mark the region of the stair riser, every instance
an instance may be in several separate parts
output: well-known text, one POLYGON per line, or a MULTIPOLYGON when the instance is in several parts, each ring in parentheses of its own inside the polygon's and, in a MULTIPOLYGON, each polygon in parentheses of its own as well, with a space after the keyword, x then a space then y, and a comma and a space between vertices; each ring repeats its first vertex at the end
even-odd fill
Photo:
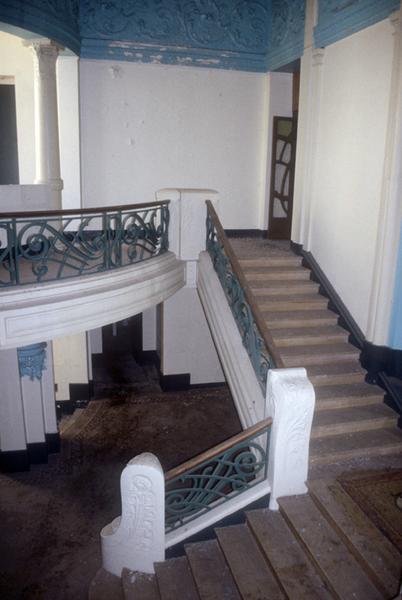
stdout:
POLYGON ((360 383, 364 382, 365 373, 347 373, 343 374, 321 375, 312 375, 308 374, 308 377, 313 386, 317 387, 329 385, 346 384, 360 383))
POLYGON ((293 302, 292 301, 284 302, 277 304, 269 302, 263 302, 259 303, 260 309, 261 307, 263 313, 269 311, 273 312, 292 311, 292 310, 299 311, 322 310, 326 310, 328 302, 325 300, 318 299, 313 301, 301 302, 297 301, 293 302))
POLYGON ((274 334, 274 340, 277 347, 282 348, 298 346, 317 345, 324 345, 322 346, 331 345, 337 343, 346 343, 348 339, 348 335, 344 335, 340 334, 339 336, 317 337, 305 337, 283 338, 276 338, 274 334))
POLYGON ((240 264, 244 270, 248 267, 255 268, 268 268, 275 267, 294 268, 301 267, 301 260, 296 257, 272 257, 270 258, 266 258, 244 259, 240 259, 240 264))
POLYGON ((378 456, 397 455, 402 453, 402 443, 397 443, 387 446, 380 446, 368 448, 358 448, 354 450, 333 452, 329 455, 322 454, 316 455, 313 453, 310 454, 310 465, 324 465, 357 458, 378 456))
POLYGON ((364 397, 356 397, 351 396, 347 397, 343 397, 327 399, 324 400, 316 399, 315 407, 315 411, 326 410, 334 410, 344 408, 364 406, 370 405, 374 405, 382 402, 383 400, 382 396, 364 397))
POLYGON ((246 278, 250 284, 255 282, 266 281, 289 281, 309 280, 310 272, 298 271, 280 271, 279 269, 277 273, 269 272, 257 272, 245 270, 244 275, 245 273, 246 278))
POLYGON ((283 356, 282 357, 285 367, 314 366, 312 365, 330 364, 346 362, 353 360, 358 360, 359 355, 352 353, 347 353, 343 354, 332 354, 324 355, 326 354, 318 355, 303 355, 291 357, 283 356))
POLYGON ((290 296, 295 295, 306 295, 310 296, 314 294, 318 294, 318 287, 313 284, 309 284, 304 286, 294 285, 285 286, 271 285, 267 285, 262 282, 260 286, 254 285, 250 286, 252 290, 254 295, 259 299, 266 296, 275 298, 275 296, 280 296, 285 294, 290 296))
POLYGON ((315 439, 344 434, 355 433, 363 431, 371 431, 377 429, 385 428, 394 426, 395 422, 395 418, 383 418, 379 419, 372 419, 365 421, 363 420, 357 423, 351 422, 328 426, 315 426, 313 425, 311 433, 311 439, 315 439))
POLYGON ((278 315, 278 319, 274 319, 270 318, 265 320, 269 328, 274 329, 289 327, 311 327, 323 325, 337 325, 337 317, 330 316, 327 318, 315 319, 317 318, 309 318, 307 317, 302 319, 298 317, 299 318, 294 319, 290 318, 280 318, 278 315))

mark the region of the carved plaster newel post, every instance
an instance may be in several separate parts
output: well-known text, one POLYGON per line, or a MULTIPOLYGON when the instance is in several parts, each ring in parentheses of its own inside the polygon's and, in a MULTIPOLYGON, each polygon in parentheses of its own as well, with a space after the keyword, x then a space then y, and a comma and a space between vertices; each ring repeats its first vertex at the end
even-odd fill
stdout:
POLYGON ((158 460, 152 453, 144 453, 129 461, 122 473, 121 478, 122 515, 103 528, 101 532, 102 560, 104 569, 120 578, 123 567, 146 573, 154 573, 154 562, 164 561, 165 555, 165 500, 164 473, 158 460))
POLYGON ((60 175, 60 164, 58 118, 56 71, 56 61, 61 47, 49 39, 39 39, 27 43, 34 53, 34 86, 35 108, 35 149, 36 171, 35 184, 49 184, 59 200, 58 204, 61 209, 61 191, 63 187, 63 182, 60 175))
POLYGON ((272 369, 268 372, 267 387, 267 411, 273 418, 270 441, 268 475, 271 491, 269 506, 271 510, 278 510, 277 498, 281 497, 306 493, 307 489, 306 484, 308 473, 309 449, 310 435, 315 403, 315 395, 313 386, 308 379, 304 367, 293 369, 272 369))

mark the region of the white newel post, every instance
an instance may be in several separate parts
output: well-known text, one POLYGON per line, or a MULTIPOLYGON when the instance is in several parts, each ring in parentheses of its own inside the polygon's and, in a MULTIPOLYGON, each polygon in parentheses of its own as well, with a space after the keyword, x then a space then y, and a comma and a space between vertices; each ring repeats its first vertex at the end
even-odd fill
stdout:
POLYGON ((121 488, 122 514, 101 530, 102 563, 104 569, 113 574, 120 577, 123 568, 148 573, 154 573, 154 563, 165 560, 165 502, 164 473, 158 460, 153 454, 143 453, 130 461, 124 469, 121 476, 121 488))
POLYGON ((36 171, 35 184, 49 184, 59 202, 59 206, 61 209, 61 192, 63 188, 63 183, 60 173, 60 162, 58 116, 56 70, 56 62, 59 52, 62 48, 54 42, 48 39, 39 39, 25 43, 32 49, 34 58, 34 88, 35 110, 35 151, 36 171))
POLYGON ((295 369, 273 369, 268 372, 266 400, 267 400, 267 414, 271 414, 273 421, 271 431, 269 455, 268 479, 271 490, 269 506, 271 510, 278 510, 277 498, 281 497, 306 493, 307 489, 306 484, 308 473, 309 449, 310 435, 315 403, 315 396, 314 389, 306 374, 306 370, 302 368, 295 369))
POLYGON ((191 384, 222 382, 224 377, 197 291, 197 268, 200 253, 206 250, 206 200, 210 200, 216 208, 218 203, 218 194, 215 190, 201 189, 163 189, 156 193, 157 201, 170 200, 169 248, 186 266, 186 285, 163 303, 163 317, 161 321, 161 370, 164 376, 189 375, 191 384))

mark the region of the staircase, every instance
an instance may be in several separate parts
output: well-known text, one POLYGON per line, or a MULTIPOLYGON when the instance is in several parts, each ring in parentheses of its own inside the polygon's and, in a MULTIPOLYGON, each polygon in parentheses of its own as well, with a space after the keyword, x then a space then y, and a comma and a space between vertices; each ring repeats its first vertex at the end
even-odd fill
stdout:
POLYGON ((246 278, 261 310, 285 367, 305 367, 316 392, 316 406, 310 445, 310 465, 322 465, 360 457, 394 454, 402 452, 402 433, 396 426, 397 415, 383 403, 384 391, 379 387, 365 383, 365 373, 359 362, 359 350, 348 342, 349 333, 338 325, 338 315, 328 309, 328 299, 319 294, 319 284, 310 279, 310 271, 301 264, 302 259, 285 249, 268 256, 245 251, 240 240, 231 240, 246 278))
POLYGON ((384 536, 336 481, 329 484, 321 479, 310 484, 310 494, 285 498, 280 501, 280 511, 259 510, 249 511, 244 524, 215 529, 216 539, 185 545, 185 555, 155 564, 155 576, 123 570, 122 580, 100 569, 89 589, 89 600, 272 600, 288 598, 295 599, 322 600, 334 598, 362 600, 389 599, 397 596, 402 559, 396 547, 384 536))

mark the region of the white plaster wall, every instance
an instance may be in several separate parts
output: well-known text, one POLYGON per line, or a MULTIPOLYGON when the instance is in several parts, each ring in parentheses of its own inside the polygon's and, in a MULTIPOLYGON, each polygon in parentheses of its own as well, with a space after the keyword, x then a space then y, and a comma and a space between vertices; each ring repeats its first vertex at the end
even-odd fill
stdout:
POLYGON ((336 43, 326 48, 323 69, 321 106, 318 118, 318 139, 315 155, 316 163, 309 248, 363 331, 367 333, 369 301, 373 275, 375 247, 379 212, 392 62, 392 28, 389 21, 383 21, 336 43))
POLYGON ((272 148, 273 130, 273 116, 292 117, 292 74, 288 73, 271 72, 267 74, 267 133, 266 172, 265 195, 265 202, 261 203, 260 218, 260 228, 266 230, 268 222, 270 191, 271 175, 272 148))
POLYGON ((55 339, 53 341, 53 354, 54 378, 57 385, 56 400, 67 400, 70 398, 69 391, 69 383, 88 383, 88 374, 87 351, 86 333, 83 332, 78 334, 55 339))
POLYGON ((29 184, 34 182, 35 172, 35 161, 34 112, 33 65, 32 55, 30 49, 23 46, 22 39, 8 33, 0 32, 0 76, 10 76, 14 77, 16 96, 17 130, 18 148, 19 175, 21 184, 29 184))
POLYGON ((221 382, 225 380, 202 307, 196 289, 185 287, 180 290, 170 298, 164 302, 163 307, 162 329, 163 345, 161 370, 165 375, 190 373, 190 384, 221 382))
POLYGON ((82 60, 80 66, 82 180, 83 202, 88 206, 153 201, 155 190, 162 188, 210 188, 218 190, 222 199, 221 212, 223 224, 228 228, 253 228, 259 226, 260 208, 265 193, 266 139, 263 125, 265 106, 265 75, 240 72, 118 62, 82 60))

